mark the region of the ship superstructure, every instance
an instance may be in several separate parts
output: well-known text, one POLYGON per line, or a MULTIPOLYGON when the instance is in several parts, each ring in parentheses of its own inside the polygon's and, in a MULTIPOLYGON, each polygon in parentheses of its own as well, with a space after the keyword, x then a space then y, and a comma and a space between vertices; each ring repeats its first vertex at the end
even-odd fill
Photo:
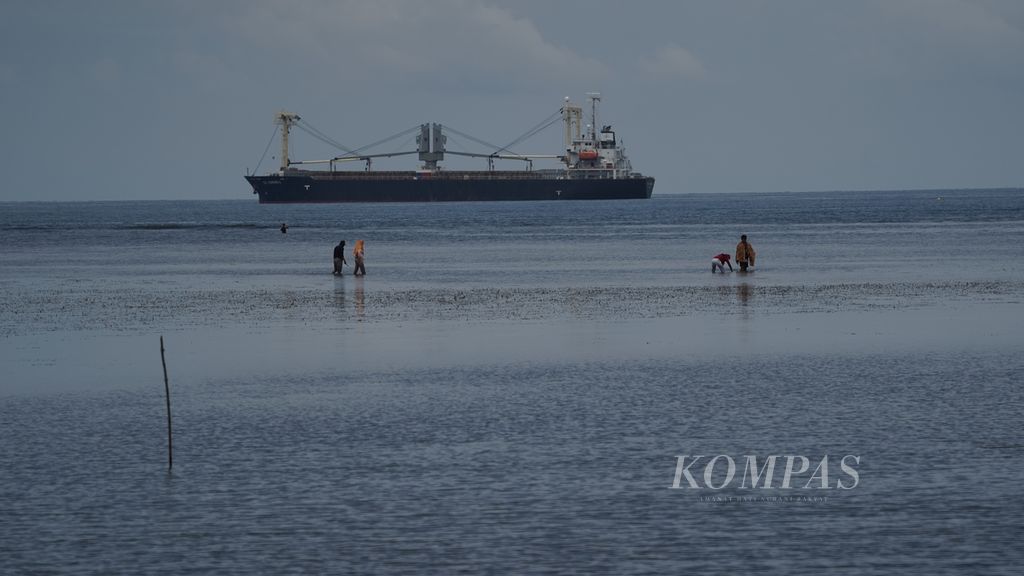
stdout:
POLYGON ((423 124, 358 150, 351 150, 334 142, 315 129, 309 129, 311 134, 342 149, 344 154, 322 160, 292 160, 289 155, 289 137, 293 127, 302 125, 300 115, 283 111, 275 115, 275 123, 281 133, 280 168, 273 174, 245 176, 262 203, 368 202, 393 202, 650 198, 653 190, 654 178, 634 172, 624 148, 609 124, 597 130, 599 94, 589 92, 591 123, 583 126, 583 109, 566 98, 558 112, 510 145, 497 147, 438 123, 423 124), (510 151, 510 147, 560 121, 564 124, 564 154, 521 154, 510 151), (373 170, 373 160, 416 154, 421 164, 418 170, 404 171, 373 170), (382 153, 366 153, 370 147, 416 132, 417 150, 382 153), (445 170, 442 165, 446 155, 487 159, 487 171, 445 170), (485 153, 448 150, 446 130, 494 149, 485 153), (520 161, 526 163, 526 170, 499 170, 494 168, 497 160, 520 161), (564 168, 534 169, 533 162, 543 160, 560 161, 564 168), (364 162, 365 170, 338 169, 353 162, 364 162), (312 165, 325 165, 327 169, 313 170, 305 168, 312 165))

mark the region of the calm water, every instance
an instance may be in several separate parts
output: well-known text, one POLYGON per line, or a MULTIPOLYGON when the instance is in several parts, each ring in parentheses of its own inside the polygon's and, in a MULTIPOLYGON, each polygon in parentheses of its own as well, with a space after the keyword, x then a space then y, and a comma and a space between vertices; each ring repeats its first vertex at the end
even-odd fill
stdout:
POLYGON ((542 573, 1017 574, 1024 561, 1024 466, 1021 303, 1024 296, 1024 190, 997 191, 699 195, 616 202, 401 205, 259 206, 254 201, 138 203, 0 204, 0 565, 5 573, 394 573, 542 573), (760 257, 754 274, 710 275, 710 256, 732 250, 740 233, 748 234, 760 257), (368 277, 330 275, 332 245, 366 239, 368 277), (779 458, 771 488, 739 488, 745 455, 779 458), (160 336, 166 337, 174 420, 174 468, 168 473, 160 336), (729 455, 739 470, 728 484, 724 457, 705 482, 703 463, 691 467, 697 489, 677 474, 678 457, 729 455), (787 456, 811 462, 787 489, 780 486, 787 456), (841 470, 843 456, 857 456, 855 487, 841 470), (815 469, 826 455, 827 480, 815 469))

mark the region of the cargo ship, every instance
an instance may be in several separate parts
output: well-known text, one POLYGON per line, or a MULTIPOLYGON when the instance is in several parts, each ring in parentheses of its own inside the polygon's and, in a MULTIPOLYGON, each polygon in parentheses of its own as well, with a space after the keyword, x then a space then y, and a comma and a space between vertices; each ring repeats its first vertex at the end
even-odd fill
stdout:
POLYGON ((316 129, 303 125, 299 115, 283 111, 275 115, 274 121, 281 134, 280 168, 271 174, 245 176, 261 203, 302 203, 583 200, 644 199, 652 197, 654 178, 634 171, 622 145, 609 124, 597 129, 597 110, 600 94, 590 92, 591 122, 583 127, 583 109, 566 98, 561 109, 515 142, 558 123, 564 124, 564 153, 554 155, 513 153, 510 149, 513 144, 497 147, 437 123, 423 124, 361 149, 351 150, 335 142, 316 129), (289 156, 289 135, 294 126, 304 127, 312 135, 346 152, 326 160, 291 160, 289 156), (414 154, 422 163, 418 169, 406 171, 373 170, 373 159, 414 154), (364 153, 368 149, 391 139, 416 133, 417 150, 376 154, 364 153), (484 154, 446 150, 446 130, 494 149, 484 154), (444 170, 440 164, 447 155, 481 158, 487 161, 488 170, 444 170), (526 170, 495 170, 495 160, 525 162, 526 170), (545 160, 565 164, 557 168, 533 169, 533 162, 545 160), (352 162, 365 163, 365 169, 359 170, 338 168, 352 162), (326 169, 307 169, 316 164, 326 165, 326 169))

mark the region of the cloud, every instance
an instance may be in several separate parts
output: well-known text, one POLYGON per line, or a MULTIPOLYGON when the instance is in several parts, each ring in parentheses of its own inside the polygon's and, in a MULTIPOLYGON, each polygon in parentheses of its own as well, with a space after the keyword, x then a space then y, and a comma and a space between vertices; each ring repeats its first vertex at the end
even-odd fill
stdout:
POLYGON ((687 50, 674 43, 670 43, 662 47, 652 56, 641 57, 638 65, 641 71, 654 78, 667 79, 675 79, 679 78, 690 79, 703 77, 705 73, 703 65, 697 57, 687 50))
POLYGON ((981 2, 970 2, 962 0, 904 0, 903 2, 882 4, 889 13, 905 25, 914 22, 923 23, 931 32, 946 38, 954 38, 978 42, 982 41, 996 45, 1009 41, 1019 40, 1022 34, 1021 28, 1012 21, 1012 14, 1003 14, 992 5, 981 2))
POLYGON ((91 67, 90 84, 96 87, 101 93, 112 94, 118 93, 122 86, 122 70, 120 64, 111 57, 105 56, 93 62, 91 67))
POLYGON ((902 33, 898 40, 904 53, 912 50, 913 63, 920 66, 936 68, 943 72, 951 66, 957 66, 996 76, 1019 79, 1024 68, 1024 9, 1017 3, 984 2, 957 0, 904 0, 904 2, 883 4, 884 18, 902 33))
POLYGON ((14 89, 18 84, 16 72, 14 66, 8 63, 0 62, 0 88, 5 91, 14 89))
POLYGON ((243 12, 225 23, 243 44, 254 46, 266 57, 277 60, 280 65, 297 66, 327 74, 337 74, 356 82, 368 80, 389 85, 414 85, 418 88, 460 90, 468 87, 496 90, 563 84, 567 82, 598 84, 610 74, 606 65, 546 39, 534 23, 497 7, 468 0, 439 0, 432 2, 405 2, 396 0, 331 2, 325 0, 289 3, 269 1, 242 5, 243 12))

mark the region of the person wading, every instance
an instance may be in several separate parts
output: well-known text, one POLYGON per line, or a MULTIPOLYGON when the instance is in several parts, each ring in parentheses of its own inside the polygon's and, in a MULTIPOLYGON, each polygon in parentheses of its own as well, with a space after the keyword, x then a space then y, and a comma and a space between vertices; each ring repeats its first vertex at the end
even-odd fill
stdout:
POLYGON ((741 235, 740 241, 736 248, 735 260, 737 261, 740 271, 743 272, 747 271, 748 266, 754 266, 756 254, 752 246, 747 240, 747 235, 741 235))
POLYGON ((346 243, 343 239, 333 250, 333 275, 341 275, 343 265, 347 263, 344 252, 346 243))
POLYGON ((355 246, 353 252, 355 264, 354 275, 357 276, 364 276, 366 272, 364 264, 364 241, 360 239, 361 240, 356 240, 355 246))

